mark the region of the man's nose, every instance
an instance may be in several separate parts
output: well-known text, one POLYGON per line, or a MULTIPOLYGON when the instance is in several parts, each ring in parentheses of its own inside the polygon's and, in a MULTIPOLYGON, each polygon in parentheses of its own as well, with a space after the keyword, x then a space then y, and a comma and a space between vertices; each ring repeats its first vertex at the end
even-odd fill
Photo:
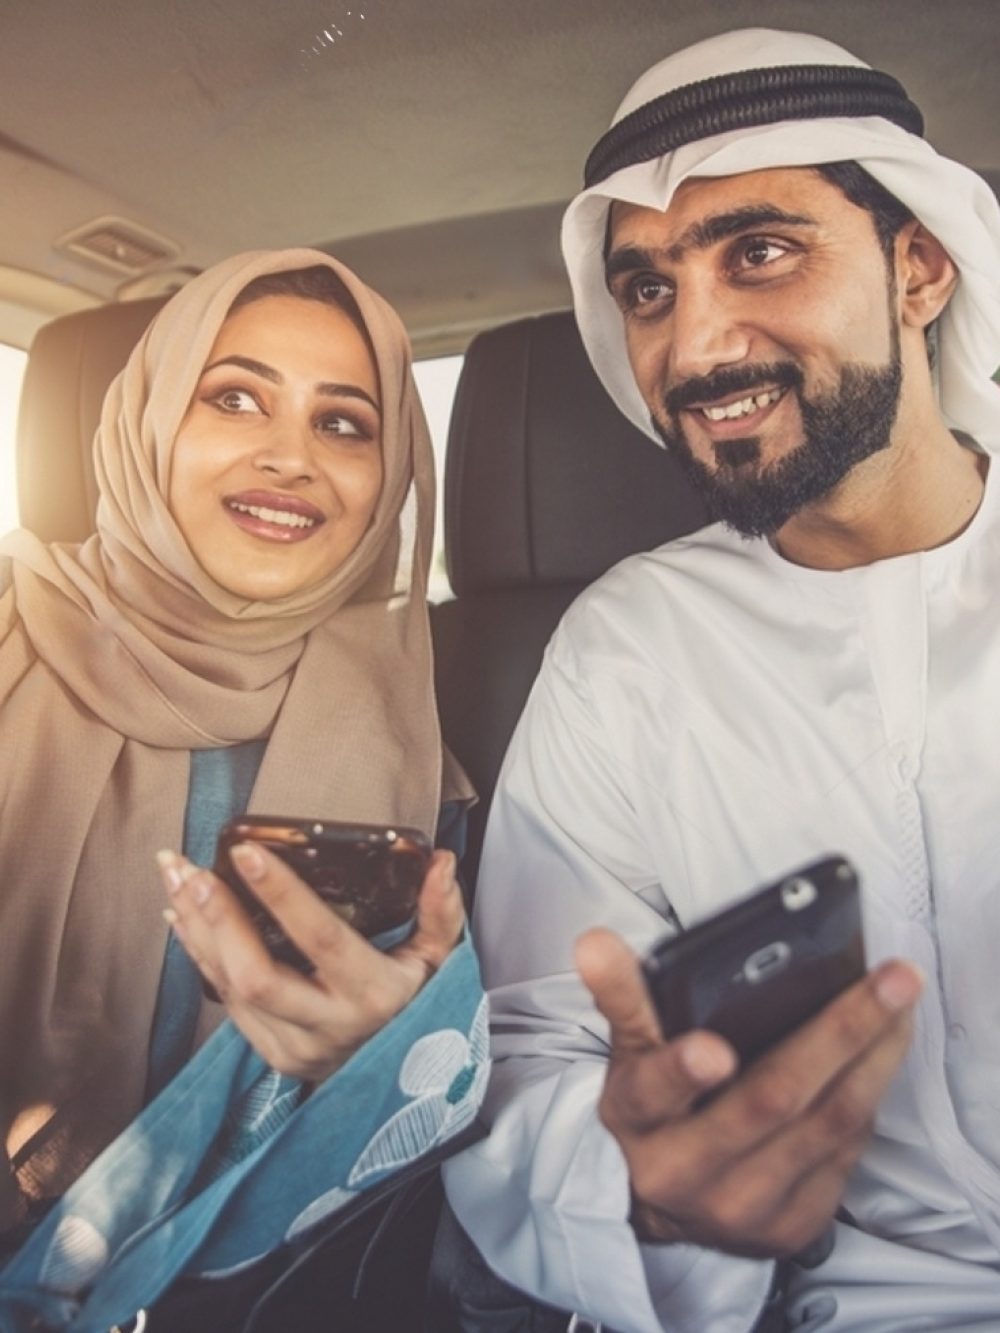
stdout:
POLYGON ((750 354, 751 336, 742 302, 716 285, 692 285, 677 294, 671 325, 671 378, 675 383, 710 374, 714 370, 746 360, 750 354))

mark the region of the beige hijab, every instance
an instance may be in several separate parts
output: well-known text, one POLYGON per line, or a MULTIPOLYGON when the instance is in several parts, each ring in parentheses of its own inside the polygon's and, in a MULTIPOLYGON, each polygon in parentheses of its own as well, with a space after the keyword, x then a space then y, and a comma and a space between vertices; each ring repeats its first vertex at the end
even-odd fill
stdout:
MULTIPOLYGON (((0 599, 0 1113, 18 1188, 0 1171, 0 1230, 15 1219, 24 1199, 58 1194, 131 1119, 141 1105, 152 1018, 166 941, 155 849, 181 846, 191 750, 270 736, 249 807, 260 812, 413 824, 432 832, 442 791, 442 752, 434 701, 425 590, 433 521, 433 459, 413 381, 406 335, 392 308, 344 268, 319 251, 291 250, 238 255, 191 281, 157 316, 107 394, 94 447, 100 494, 96 535, 81 546, 46 546, 22 530, 0 544, 14 559, 13 588, 0 599), (258 275, 319 265, 338 273, 357 303, 376 358, 382 401, 384 482, 370 528, 348 560, 324 582, 273 602, 246 602, 216 585, 195 561, 167 507, 172 446, 211 347, 236 295, 258 275)), ((462 775, 449 773, 446 795, 468 795, 462 775)))

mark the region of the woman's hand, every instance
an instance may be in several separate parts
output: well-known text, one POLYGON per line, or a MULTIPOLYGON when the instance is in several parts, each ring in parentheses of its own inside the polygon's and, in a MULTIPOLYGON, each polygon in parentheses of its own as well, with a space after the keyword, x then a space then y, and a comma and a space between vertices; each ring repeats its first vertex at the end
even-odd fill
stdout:
POLYGON ((455 879, 455 857, 448 851, 435 851, 418 897, 415 929, 407 940, 388 953, 380 952, 325 905, 279 858, 259 846, 243 843, 231 849, 233 863, 246 884, 316 969, 309 977, 273 959, 231 890, 214 874, 169 851, 157 857, 171 901, 167 917, 190 956, 225 1004, 230 1017, 272 1069, 316 1084, 343 1065, 358 1048, 406 1006, 444 961, 459 939, 465 922, 462 897, 455 879))

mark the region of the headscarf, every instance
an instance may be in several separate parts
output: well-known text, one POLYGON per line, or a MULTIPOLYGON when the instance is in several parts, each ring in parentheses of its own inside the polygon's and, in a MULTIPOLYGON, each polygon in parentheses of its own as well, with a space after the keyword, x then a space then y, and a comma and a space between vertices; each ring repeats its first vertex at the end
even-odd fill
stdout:
MULTIPOLYGON (((837 161, 856 161, 908 208, 944 246, 959 270, 959 284, 938 322, 936 389, 943 416, 952 428, 970 434, 985 448, 1000 449, 1000 392, 990 379, 1000 363, 1000 208, 992 191, 975 172, 938 154, 919 134, 878 114, 825 114, 805 120, 793 97, 788 100, 788 119, 728 129, 685 143, 650 160, 624 166, 575 196, 564 216, 562 242, 582 337, 599 377, 620 409, 639 428, 660 444, 629 367, 621 316, 605 285, 603 253, 610 200, 618 200, 665 211, 677 187, 690 176, 728 176, 764 169, 814 165, 837 161)), ((614 115, 614 126, 667 93, 725 75, 790 66, 848 67, 851 72, 870 68, 841 47, 813 35, 750 28, 709 38, 659 62, 638 79, 614 115)), ((739 115, 739 95, 732 99, 739 115)))
MULTIPOLYGON (((107 393, 94 445, 99 498, 96 535, 81 545, 46 545, 22 530, 0 543, 13 560, 13 586, 0 600, 0 836, 4 876, 0 904, 0 1115, 24 1197, 58 1194, 134 1116, 142 1102, 152 1018, 167 939, 155 850, 181 846, 191 751, 269 737, 248 808, 263 813, 413 825, 432 833, 442 791, 442 748, 434 701, 426 590, 434 506, 433 455, 411 372, 408 340, 394 310, 346 269, 320 251, 298 249, 237 255, 193 279, 158 314, 107 393), (347 560, 323 581, 273 601, 248 601, 217 585, 194 559, 167 505, 174 443, 212 346, 235 297, 257 276, 316 265, 331 268, 354 298, 374 354, 381 394, 383 483, 369 528, 347 560)), ((469 795, 457 769, 444 780, 448 795, 469 795)), ((1 1173, 8 1195, 0 1226, 11 1220, 17 1197, 1 1173)))

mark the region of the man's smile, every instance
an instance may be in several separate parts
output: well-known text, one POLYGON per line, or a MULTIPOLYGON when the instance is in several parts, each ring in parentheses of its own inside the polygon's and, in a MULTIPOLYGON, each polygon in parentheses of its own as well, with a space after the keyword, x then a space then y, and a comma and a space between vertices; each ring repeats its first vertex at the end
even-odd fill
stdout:
POLYGON ((716 422, 736 420, 754 414, 779 401, 786 390, 779 388, 773 388, 739 398, 733 399, 727 403, 706 404, 693 409, 701 412, 709 421, 716 422))

